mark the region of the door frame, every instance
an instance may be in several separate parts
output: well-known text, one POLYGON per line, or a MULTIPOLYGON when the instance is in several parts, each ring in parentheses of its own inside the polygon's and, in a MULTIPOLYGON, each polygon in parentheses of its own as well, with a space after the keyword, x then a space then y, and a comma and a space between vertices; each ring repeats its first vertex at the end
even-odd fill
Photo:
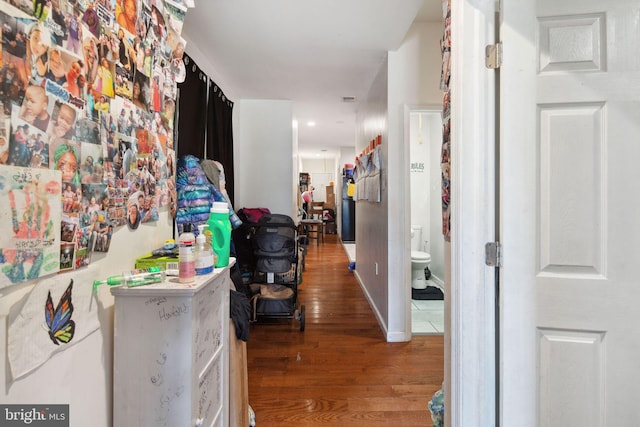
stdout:
MULTIPOLYGON (((405 208, 403 211, 403 221, 405 225, 403 238, 404 240, 403 246, 404 250, 403 254, 405 268, 402 269, 404 276, 399 282, 402 283, 411 283, 411 185, 410 168, 406 167, 404 170, 403 178, 405 185, 403 185, 404 192, 405 208)), ((402 155, 404 164, 408 165, 410 162, 410 142, 411 138, 410 121, 410 115, 414 112, 439 112, 442 116, 442 105, 436 104, 405 104, 403 107, 403 138, 404 142, 402 155)), ((405 331, 407 331, 407 340, 410 340, 413 335, 412 326, 412 294, 409 286, 405 293, 405 331)), ((445 259, 445 271, 448 265, 445 259)), ((445 247, 445 257, 447 251, 445 247)))
POLYGON ((497 7, 494 1, 450 0, 452 5, 451 80, 451 238, 450 246, 451 276, 445 298, 445 410, 445 425, 456 427, 475 425, 494 426, 499 416, 496 395, 497 378, 496 355, 496 315, 495 268, 485 266, 484 243, 496 241, 496 168, 495 143, 496 139, 495 86, 496 72, 485 67, 484 54, 486 45, 495 43, 496 34, 495 16, 497 7))

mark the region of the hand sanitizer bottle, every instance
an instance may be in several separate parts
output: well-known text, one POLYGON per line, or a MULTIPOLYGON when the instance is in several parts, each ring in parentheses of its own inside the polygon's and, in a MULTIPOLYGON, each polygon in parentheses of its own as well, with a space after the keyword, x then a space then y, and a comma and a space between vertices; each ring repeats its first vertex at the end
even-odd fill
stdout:
POLYGON ((196 246, 195 271, 196 275, 201 275, 211 273, 214 269, 214 259, 212 247, 207 242, 204 232, 204 228, 209 226, 207 224, 198 225, 199 234, 196 238, 196 246))

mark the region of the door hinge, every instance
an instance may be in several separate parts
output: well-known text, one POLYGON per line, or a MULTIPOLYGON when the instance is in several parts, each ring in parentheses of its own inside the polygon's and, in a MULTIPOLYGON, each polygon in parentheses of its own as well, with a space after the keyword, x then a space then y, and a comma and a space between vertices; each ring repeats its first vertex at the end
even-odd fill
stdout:
POLYGON ((487 266, 498 267, 498 268, 502 266, 501 261, 501 246, 499 242, 489 242, 485 244, 485 263, 487 266))
POLYGON ((495 44, 487 45, 485 48, 485 62, 486 68, 491 69, 496 69, 500 68, 502 61, 502 43, 497 43, 495 44))

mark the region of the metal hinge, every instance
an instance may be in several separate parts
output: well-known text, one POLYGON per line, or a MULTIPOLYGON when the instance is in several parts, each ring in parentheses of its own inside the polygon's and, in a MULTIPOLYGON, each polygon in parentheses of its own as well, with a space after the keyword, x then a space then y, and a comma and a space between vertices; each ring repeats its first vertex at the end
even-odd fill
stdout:
POLYGON ((488 266, 497 267, 501 267, 501 246, 499 242, 489 242, 485 244, 485 264, 488 266))
POLYGON ((502 43, 497 43, 495 44, 487 45, 485 48, 485 64, 488 69, 496 69, 500 68, 502 61, 502 43))

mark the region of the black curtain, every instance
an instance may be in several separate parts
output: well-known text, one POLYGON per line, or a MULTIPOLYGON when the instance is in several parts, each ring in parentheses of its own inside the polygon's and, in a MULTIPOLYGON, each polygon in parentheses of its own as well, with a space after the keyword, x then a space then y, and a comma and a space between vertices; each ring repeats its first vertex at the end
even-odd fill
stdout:
POLYGON ((201 159, 204 158, 205 152, 206 120, 208 77, 195 63, 186 53, 183 58, 186 70, 186 77, 184 82, 178 84, 178 103, 176 123, 175 130, 176 128, 177 153, 179 157, 189 154, 193 155, 201 159))
POLYGON ((178 156, 190 154, 202 159, 209 159, 218 161, 223 165, 225 173, 225 187, 233 205, 234 194, 233 141, 232 124, 233 102, 227 99, 222 91, 197 65, 186 53, 184 59, 186 70, 186 77, 184 82, 178 84, 178 103, 176 123, 176 130, 177 152, 178 156))
POLYGON ((226 184, 225 187, 233 205, 234 184, 233 151, 232 116, 233 110, 233 102, 229 101, 220 88, 211 80, 209 90, 209 100, 207 114, 207 139, 206 158, 218 161, 222 164, 224 168, 226 184))

